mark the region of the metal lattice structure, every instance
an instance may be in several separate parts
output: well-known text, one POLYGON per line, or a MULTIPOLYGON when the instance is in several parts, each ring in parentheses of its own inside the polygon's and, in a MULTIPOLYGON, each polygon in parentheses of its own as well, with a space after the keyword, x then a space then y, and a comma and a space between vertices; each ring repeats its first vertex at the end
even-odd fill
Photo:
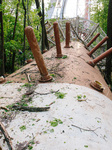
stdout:
MULTIPOLYGON (((70 30, 70 34, 71 40, 79 40, 81 41, 89 51, 93 49, 106 35, 104 31, 100 28, 99 24, 94 22, 90 20, 90 14, 89 10, 91 5, 91 1, 89 0, 52 0, 48 0, 51 4, 55 3, 55 6, 52 7, 52 16, 51 14, 51 10, 49 10, 48 15, 48 17, 50 13, 50 19, 53 18, 54 18, 57 20, 60 32, 60 35, 61 41, 65 40, 66 22, 70 21, 71 26, 70 30), (90 41, 97 33, 100 33, 100 36, 88 47, 86 47, 86 46, 90 41)), ((53 24, 52 26, 51 24, 49 28, 47 28, 48 38, 49 42, 52 43, 52 46, 55 45, 54 33, 53 28, 53 24)), ((103 52, 107 50, 107 42, 106 42, 102 45, 101 45, 99 49, 92 55, 94 58, 98 56, 103 52)), ((100 69, 104 70, 105 68, 105 63, 106 65, 105 59, 98 64, 100 67, 100 69)))
MULTIPOLYGON (((84 44, 85 46, 89 51, 93 49, 106 35, 105 33, 100 27, 98 23, 94 23, 93 21, 85 19, 86 18, 76 17, 75 18, 63 19, 61 19, 57 20, 60 32, 60 35, 61 41, 64 41, 65 39, 66 26, 66 22, 68 22, 69 21, 71 25, 70 32, 70 37, 71 39, 69 40, 78 40, 84 44), (90 41, 97 33, 100 33, 100 36, 88 47, 86 47, 86 46, 90 41)), ((54 34, 53 25, 49 23, 46 24, 47 27, 48 39, 51 44, 52 42, 52 45, 56 45, 55 44, 54 34)), ((107 42, 105 42, 93 55, 93 57, 97 57, 98 56, 103 52, 107 50, 106 47, 107 49, 107 42)), ((104 59, 97 65, 101 68, 100 69, 104 70, 105 68, 105 59, 104 59)))
POLYGON ((46 19, 57 18, 63 19, 64 18, 71 18, 78 17, 76 16, 82 17, 86 19, 90 19, 90 15, 89 11, 90 5, 90 3, 91 5, 90 0, 46 0, 45 3, 47 8, 49 3, 51 6, 49 7, 51 8, 46 11, 47 16, 46 14, 46 19))

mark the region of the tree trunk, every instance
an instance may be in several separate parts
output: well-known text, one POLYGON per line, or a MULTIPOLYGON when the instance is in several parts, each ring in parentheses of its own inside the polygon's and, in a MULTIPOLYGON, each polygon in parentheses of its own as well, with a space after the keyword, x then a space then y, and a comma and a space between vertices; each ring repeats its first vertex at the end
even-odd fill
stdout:
POLYGON ((45 32, 44 19, 44 0, 42 0, 42 46, 41 44, 42 54, 44 49, 45 51, 45 32))
MULTIPOLYGON (((25 62, 25 48, 26 44, 25 39, 25 33, 26 21, 26 9, 25 5, 24 0, 22 0, 22 2, 24 10, 24 40, 23 53, 23 65, 25 62)), ((26 0, 25 1, 26 3, 26 0)))
MULTIPOLYGON (((111 48, 112 46, 112 0, 110 0, 109 3, 108 13, 107 28, 107 35, 109 38, 107 41, 107 49, 111 48)), ((111 72, 112 58, 112 54, 108 56, 106 60, 106 77, 108 80, 109 84, 112 84, 111 77, 111 72)))
MULTIPOLYGON (((0 30, 1 28, 0 33, 0 75, 4 76, 5 71, 4 66, 4 38, 3 25, 3 14, 1 9, 0 14, 0 30)), ((2 5, 2 0, 0 0, 0 5, 2 5)))
MULTIPOLYGON (((44 22, 44 18, 43 15, 44 15, 44 11, 43 11, 43 14, 41 13, 41 11, 38 12, 38 14, 40 18, 42 18, 40 22, 42 27, 42 38, 44 41, 42 41, 42 46, 41 47, 42 47, 42 53, 44 49, 43 48, 45 48, 46 47, 47 49, 49 49, 49 44, 48 44, 47 33, 46 32, 45 24, 43 22, 44 22), (43 44, 44 44, 44 45, 43 44)), ((40 8, 40 3, 39 3, 39 0, 35 0, 36 6, 38 10, 40 8)), ((44 1, 42 0, 42 5, 43 5, 43 7, 44 7, 44 1)), ((44 8, 43 8, 44 9, 44 8)))
POLYGON ((28 26, 30 26, 30 22, 29 15, 29 0, 27 0, 27 20, 28 26))
MULTIPOLYGON (((20 2, 20 0, 18 0, 18 2, 16 10, 16 14, 15 23, 14 27, 12 40, 14 40, 16 29, 17 22, 18 16, 18 10, 20 2)), ((12 72, 14 72, 14 67, 15 59, 16 51, 13 52, 12 61, 12 72)))

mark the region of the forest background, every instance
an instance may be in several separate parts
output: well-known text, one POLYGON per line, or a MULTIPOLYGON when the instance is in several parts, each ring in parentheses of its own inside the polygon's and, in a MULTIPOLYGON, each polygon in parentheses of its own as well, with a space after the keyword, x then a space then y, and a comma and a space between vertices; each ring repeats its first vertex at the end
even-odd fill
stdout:
MULTIPOLYGON (((49 48, 48 41, 47 41, 44 23, 47 20, 44 20, 44 10, 43 11, 44 5, 44 0, 38 1, 40 0, 0 0, 0 75, 6 76, 11 73, 18 69, 23 65, 25 64, 25 60, 31 58, 33 58, 30 48, 25 36, 24 30, 26 26, 32 26, 34 30, 37 40, 40 44, 41 46, 41 50, 42 50, 46 47, 42 47, 42 42, 45 42, 45 45, 48 50, 49 48), (42 35, 42 34, 44 31, 44 39, 42 35)), ((109 39, 107 42, 107 49, 109 49, 112 45, 112 16, 112 0, 91 0, 91 7, 89 8, 90 12, 90 20, 94 21, 95 23, 99 23, 100 26, 109 37, 109 39)), ((106 75, 108 79, 109 77, 110 84, 112 84, 111 79, 111 77, 112 55, 107 57, 106 64, 106 75)), ((49 3, 49 7, 46 9, 48 9, 54 5, 56 4, 52 3, 54 4, 49 3)), ((45 13, 46 16, 48 14, 46 13, 45 13)))

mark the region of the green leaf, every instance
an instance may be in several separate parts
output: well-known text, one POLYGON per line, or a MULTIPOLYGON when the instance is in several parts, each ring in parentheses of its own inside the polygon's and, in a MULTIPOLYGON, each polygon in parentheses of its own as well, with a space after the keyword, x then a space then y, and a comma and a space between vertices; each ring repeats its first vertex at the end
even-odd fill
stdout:
POLYGON ((81 93, 80 95, 77 95, 77 99, 81 99, 82 97, 81 93))
POLYGON ((62 119, 58 119, 56 118, 52 121, 50 121, 51 125, 51 126, 55 127, 59 124, 63 124, 64 123, 60 120, 62 119))
POLYGON ((63 99, 67 93, 56 92, 55 95, 56 97, 57 95, 57 99, 63 99))
POLYGON ((58 123, 57 121, 53 121, 49 123, 51 123, 51 126, 55 127, 59 124, 58 123))
POLYGON ((21 131, 26 130, 26 126, 24 125, 20 127, 20 129, 21 131))
POLYGON ((21 90, 21 88, 16 89, 20 92, 21 90))
POLYGON ((53 133, 54 131, 54 129, 51 129, 50 132, 53 133))
POLYGON ((88 148, 88 145, 84 145, 85 148, 88 148))
POLYGON ((54 74, 50 74, 50 76, 55 77, 57 76, 54 74))
POLYGON ((67 55, 65 55, 61 57, 63 58, 61 59, 66 59, 67 57, 67 55))
POLYGON ((47 132, 48 131, 44 131, 45 135, 47 132))

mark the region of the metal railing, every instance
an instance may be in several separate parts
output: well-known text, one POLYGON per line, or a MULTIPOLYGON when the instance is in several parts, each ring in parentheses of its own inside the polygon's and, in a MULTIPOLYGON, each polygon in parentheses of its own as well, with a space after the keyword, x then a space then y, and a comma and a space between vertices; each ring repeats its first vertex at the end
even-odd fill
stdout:
MULTIPOLYGON (((102 30, 98 23, 96 23, 90 20, 84 19, 86 18, 82 18, 78 16, 74 18, 65 19, 61 19, 57 20, 59 27, 61 41, 65 40, 66 28, 66 22, 68 22, 69 21, 71 25, 70 32, 70 40, 80 40, 85 46, 89 51, 93 49, 105 36, 106 38, 106 33, 102 30), (86 46, 97 33, 101 33, 100 34, 96 40, 88 47, 86 47, 86 46)), ((52 47, 55 43, 53 27, 53 25, 49 25, 51 26, 47 29, 48 37, 49 42, 52 43, 52 47)), ((101 47, 96 50, 98 51, 95 51, 93 55, 92 54, 93 58, 94 58, 98 56, 103 53, 103 52, 107 50, 107 42, 104 43, 100 46, 101 47)), ((102 71, 103 69, 104 71, 106 62, 105 60, 107 59, 104 59, 98 63, 98 65, 102 71)))

